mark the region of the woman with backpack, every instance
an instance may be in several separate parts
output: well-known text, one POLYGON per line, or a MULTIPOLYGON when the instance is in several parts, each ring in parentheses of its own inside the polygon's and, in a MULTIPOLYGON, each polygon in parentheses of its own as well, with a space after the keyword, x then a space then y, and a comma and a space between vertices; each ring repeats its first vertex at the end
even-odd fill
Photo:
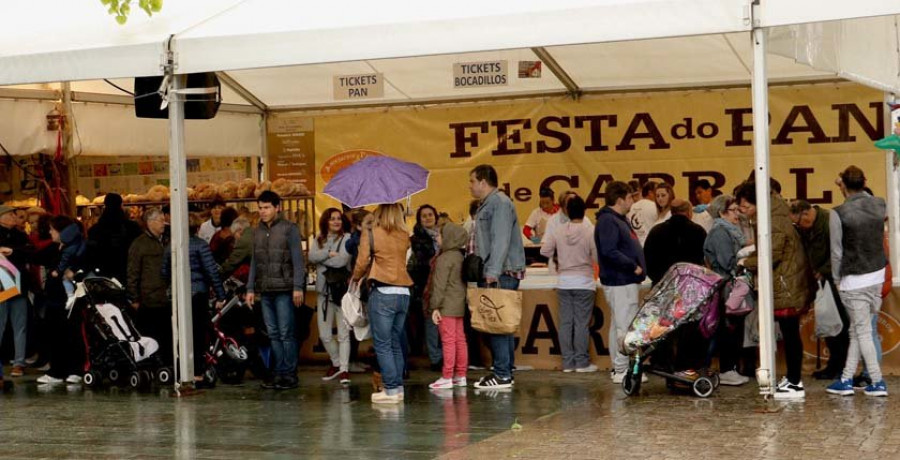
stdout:
POLYGON ((328 381, 338 377, 342 385, 349 385, 350 381, 349 367, 350 355, 350 329, 343 319, 341 308, 341 299, 347 290, 350 277, 349 265, 350 257, 346 249, 346 243, 349 238, 349 223, 343 213, 339 209, 329 208, 322 215, 319 222, 319 234, 311 246, 309 253, 309 262, 316 264, 317 322, 319 336, 333 364, 321 379, 328 381), (336 344, 332 332, 336 322, 338 333, 336 344))

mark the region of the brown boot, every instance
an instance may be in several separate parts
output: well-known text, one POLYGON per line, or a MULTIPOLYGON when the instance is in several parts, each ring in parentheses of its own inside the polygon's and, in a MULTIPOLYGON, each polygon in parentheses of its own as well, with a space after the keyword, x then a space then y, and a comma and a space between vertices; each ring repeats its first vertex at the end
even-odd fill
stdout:
POLYGON ((373 390, 375 393, 380 392, 384 390, 384 387, 382 379, 382 374, 379 372, 373 372, 372 380, 373 390))

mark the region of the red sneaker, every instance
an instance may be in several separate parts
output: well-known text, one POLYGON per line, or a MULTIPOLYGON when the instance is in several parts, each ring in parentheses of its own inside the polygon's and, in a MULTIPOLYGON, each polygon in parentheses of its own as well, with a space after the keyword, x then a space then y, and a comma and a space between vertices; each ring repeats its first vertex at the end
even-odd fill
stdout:
POLYGON ((341 372, 340 375, 340 383, 343 385, 348 385, 351 383, 350 376, 349 372, 341 372))
POLYGON ((323 381, 329 381, 339 376, 340 372, 340 368, 332 366, 329 369, 326 373, 322 378, 323 381))

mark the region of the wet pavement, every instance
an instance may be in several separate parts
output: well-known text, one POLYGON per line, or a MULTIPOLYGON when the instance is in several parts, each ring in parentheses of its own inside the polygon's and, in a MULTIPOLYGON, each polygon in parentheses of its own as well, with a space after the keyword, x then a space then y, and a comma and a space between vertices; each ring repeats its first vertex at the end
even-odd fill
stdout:
MULTIPOLYGON (((112 388, 87 392, 78 385, 38 388, 31 375, 15 381, 14 388, 0 396, 0 458, 227 458, 458 459, 529 458, 605 459, 610 458, 699 459, 756 458, 798 459, 839 458, 900 458, 900 395, 883 398, 829 396, 824 391, 825 383, 808 380, 805 402, 764 402, 750 384, 740 388, 723 387, 707 400, 668 391, 661 380, 652 376, 638 397, 627 398, 605 373, 578 374, 544 371, 519 372, 512 391, 430 390, 426 387, 438 374, 416 371, 406 388, 406 402, 401 406, 373 406, 369 401, 371 390, 369 375, 353 374, 353 384, 344 390, 336 381, 322 383, 320 370, 307 370, 301 373, 301 389, 282 392, 258 389, 255 380, 243 386, 225 386, 176 399, 164 392, 140 393, 112 388)), ((888 378, 889 389, 900 389, 900 379, 888 378)))

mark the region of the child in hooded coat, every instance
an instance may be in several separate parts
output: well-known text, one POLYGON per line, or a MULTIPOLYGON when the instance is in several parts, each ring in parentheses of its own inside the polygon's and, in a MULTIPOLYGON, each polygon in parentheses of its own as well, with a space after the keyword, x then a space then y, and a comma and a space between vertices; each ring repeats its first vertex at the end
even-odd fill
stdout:
POLYGON ((442 377, 428 386, 433 389, 448 389, 456 386, 463 387, 467 386, 466 377, 468 358, 467 347, 463 325, 466 303, 466 285, 462 277, 462 267, 466 245, 468 241, 468 234, 464 228, 452 223, 447 223, 442 228, 439 239, 440 253, 434 260, 434 264, 426 291, 426 301, 431 312, 434 323, 438 325, 442 343, 443 357, 442 377))

